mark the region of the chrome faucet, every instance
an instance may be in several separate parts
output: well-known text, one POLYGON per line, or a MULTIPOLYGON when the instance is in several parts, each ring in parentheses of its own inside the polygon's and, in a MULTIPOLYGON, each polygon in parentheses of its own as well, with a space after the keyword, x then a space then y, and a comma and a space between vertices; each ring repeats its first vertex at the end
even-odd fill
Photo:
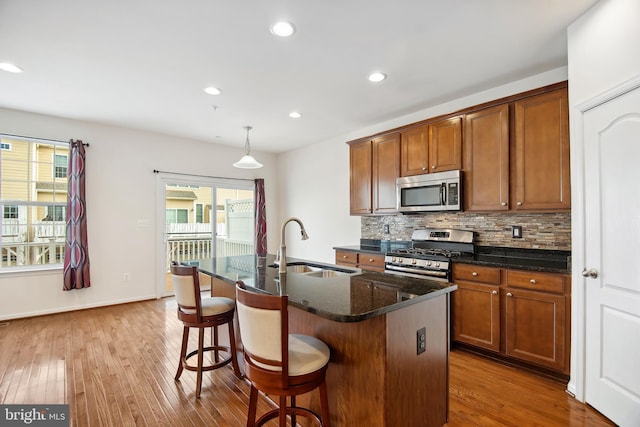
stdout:
POLYGON ((290 217, 285 220, 282 225, 281 230, 281 242, 280 247, 278 251, 275 263, 279 266, 278 273, 286 273, 287 264, 286 259, 285 231, 285 228, 288 223, 294 221, 298 223, 300 227, 301 231, 302 240, 306 240, 309 238, 306 232, 303 224, 300 219, 294 217, 290 217))

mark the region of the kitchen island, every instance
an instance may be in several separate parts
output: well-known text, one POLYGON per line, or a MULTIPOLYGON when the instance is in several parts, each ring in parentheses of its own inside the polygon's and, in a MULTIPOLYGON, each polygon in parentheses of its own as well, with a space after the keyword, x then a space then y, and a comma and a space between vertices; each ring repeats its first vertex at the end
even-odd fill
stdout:
MULTIPOLYGON (((449 304, 449 294, 457 288, 451 283, 404 277, 288 258, 289 273, 279 276, 277 268, 272 267, 275 257, 269 254, 267 257, 243 256, 207 259, 185 263, 198 266, 200 272, 211 278, 212 294, 234 296, 234 283, 241 279, 251 290, 273 294, 287 293, 289 300, 289 314, 290 332, 312 335, 324 341, 332 349, 327 378, 332 426, 404 426, 441 426, 447 422, 448 404, 449 304), (322 267, 331 274, 319 272, 322 267)), ((319 412, 319 399, 315 391, 298 398, 299 402, 319 412)))

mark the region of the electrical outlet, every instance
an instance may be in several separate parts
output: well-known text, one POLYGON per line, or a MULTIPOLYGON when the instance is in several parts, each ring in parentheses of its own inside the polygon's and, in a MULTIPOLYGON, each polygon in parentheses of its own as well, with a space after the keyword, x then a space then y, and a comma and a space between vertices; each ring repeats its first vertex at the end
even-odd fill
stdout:
POLYGON ((390 233, 390 229, 388 224, 384 224, 383 226, 383 230, 385 234, 389 234, 390 233))
POLYGON ((512 238, 522 238, 522 226, 512 226, 512 238))
POLYGON ((417 340, 416 354, 420 354, 426 351, 426 327, 422 327, 424 328, 418 329, 416 334, 417 340))

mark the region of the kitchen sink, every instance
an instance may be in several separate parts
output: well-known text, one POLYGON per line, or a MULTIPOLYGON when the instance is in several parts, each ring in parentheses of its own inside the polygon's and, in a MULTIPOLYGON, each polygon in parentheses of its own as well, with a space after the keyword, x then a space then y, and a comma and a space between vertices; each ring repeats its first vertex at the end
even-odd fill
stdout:
MULTIPOLYGON (((287 273, 304 274, 305 276, 323 278, 329 278, 344 275, 349 275, 358 273, 358 271, 351 269, 334 266, 317 264, 302 262, 291 262, 287 264, 287 273)), ((268 267, 278 268, 278 264, 272 264, 268 267)))

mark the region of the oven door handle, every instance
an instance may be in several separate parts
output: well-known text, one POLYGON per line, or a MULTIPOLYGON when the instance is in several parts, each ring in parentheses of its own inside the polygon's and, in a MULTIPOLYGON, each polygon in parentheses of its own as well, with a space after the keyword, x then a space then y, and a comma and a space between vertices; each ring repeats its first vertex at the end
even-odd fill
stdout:
POLYGON ((446 183, 442 183, 441 185, 440 192, 440 204, 442 205, 446 205, 446 183))
POLYGON ((386 265, 385 269, 390 270, 398 271, 428 276, 441 277, 446 278, 448 275, 448 273, 444 271, 428 270, 420 270, 411 268, 395 266, 396 265, 386 265))

